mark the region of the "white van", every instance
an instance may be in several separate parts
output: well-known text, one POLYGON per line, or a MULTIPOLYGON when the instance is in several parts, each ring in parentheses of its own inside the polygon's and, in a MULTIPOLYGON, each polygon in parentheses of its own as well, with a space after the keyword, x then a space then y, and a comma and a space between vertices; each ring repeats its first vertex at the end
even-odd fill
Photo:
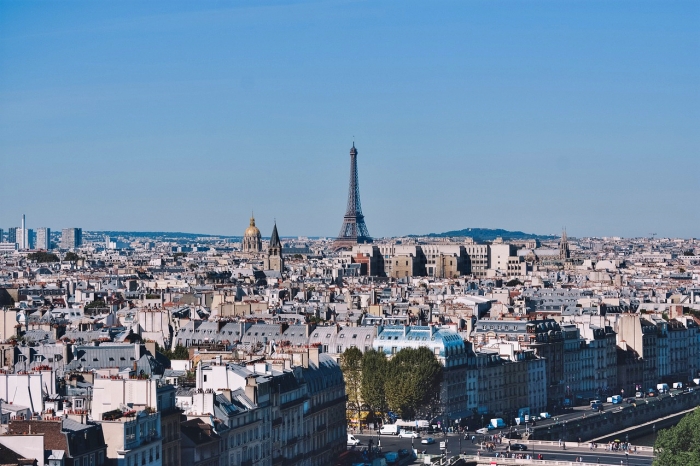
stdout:
POLYGON ((673 383, 673 388, 676 389, 682 389, 683 387, 683 383, 681 382, 677 382, 673 383))
POLYGON ((380 429, 380 433, 386 435, 398 435, 401 427, 395 424, 384 424, 380 429))
POLYGON ((356 446, 361 444, 361 441, 351 434, 347 434, 347 445, 350 446, 356 446))

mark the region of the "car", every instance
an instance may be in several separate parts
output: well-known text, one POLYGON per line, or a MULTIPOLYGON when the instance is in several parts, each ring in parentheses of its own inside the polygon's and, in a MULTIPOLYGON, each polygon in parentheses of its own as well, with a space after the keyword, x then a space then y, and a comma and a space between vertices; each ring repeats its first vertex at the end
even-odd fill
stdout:
POLYGON ((489 429, 487 428, 481 428, 476 430, 476 433, 484 435, 487 434, 489 429))
POLYGON ((526 445, 518 443, 516 443, 511 445, 511 451, 525 451, 529 448, 526 445))
POLYGON ((398 437, 401 438, 420 438, 420 436, 417 432, 413 431, 411 431, 403 430, 399 432, 398 437))
POLYGON ((548 419, 552 417, 551 416, 548 412, 542 412, 541 414, 540 412, 540 417, 544 419, 548 419))
POLYGON ((530 420, 534 422, 534 421, 538 421, 542 419, 540 416, 535 415, 530 417, 530 420))
POLYGON ((421 444, 427 444, 425 445, 434 444, 435 442, 435 441, 432 437, 428 437, 421 440, 421 444))

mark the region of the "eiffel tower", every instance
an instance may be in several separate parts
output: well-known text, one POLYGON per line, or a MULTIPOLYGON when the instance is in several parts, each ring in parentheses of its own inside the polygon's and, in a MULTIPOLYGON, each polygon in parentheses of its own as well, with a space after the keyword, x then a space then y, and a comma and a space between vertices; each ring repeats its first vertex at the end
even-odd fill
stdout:
POLYGON ((371 243, 372 239, 369 234, 364 219, 361 208, 357 166, 357 150, 354 145, 350 150, 350 180, 346 212, 344 216, 343 223, 339 234, 333 244, 334 249, 350 249, 355 245, 361 243, 371 243))

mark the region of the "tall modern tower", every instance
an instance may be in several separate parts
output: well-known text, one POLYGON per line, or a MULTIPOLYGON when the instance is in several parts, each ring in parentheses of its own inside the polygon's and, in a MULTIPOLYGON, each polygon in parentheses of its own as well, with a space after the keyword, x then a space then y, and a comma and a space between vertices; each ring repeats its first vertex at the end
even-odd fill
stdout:
POLYGON ((51 242, 50 238, 51 232, 50 228, 38 228, 36 231, 36 241, 34 247, 41 250, 51 250, 51 242))
POLYGON ((334 249, 349 249, 359 243, 371 243, 372 239, 369 234, 361 208, 360 196, 357 165, 357 151, 353 143, 350 153, 350 179, 346 212, 344 216, 343 223, 339 234, 334 243, 334 249))
POLYGON ((67 229, 63 229, 62 232, 60 247, 62 249, 72 249, 80 247, 82 244, 82 228, 69 228, 67 229))

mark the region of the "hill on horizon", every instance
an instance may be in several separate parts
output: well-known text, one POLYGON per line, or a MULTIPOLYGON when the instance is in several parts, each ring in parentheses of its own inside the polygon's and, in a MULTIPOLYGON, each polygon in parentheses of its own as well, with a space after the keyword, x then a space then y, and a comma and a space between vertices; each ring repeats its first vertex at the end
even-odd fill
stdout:
POLYGON ((409 235, 413 237, 421 236, 441 238, 442 237, 470 237, 476 240, 487 241, 492 241, 499 237, 505 240, 524 239, 554 240, 560 237, 553 235, 540 235, 532 233, 527 233, 520 231, 513 231, 502 229, 476 228, 466 228, 466 229, 450 231, 441 233, 432 233, 425 235, 409 235))

